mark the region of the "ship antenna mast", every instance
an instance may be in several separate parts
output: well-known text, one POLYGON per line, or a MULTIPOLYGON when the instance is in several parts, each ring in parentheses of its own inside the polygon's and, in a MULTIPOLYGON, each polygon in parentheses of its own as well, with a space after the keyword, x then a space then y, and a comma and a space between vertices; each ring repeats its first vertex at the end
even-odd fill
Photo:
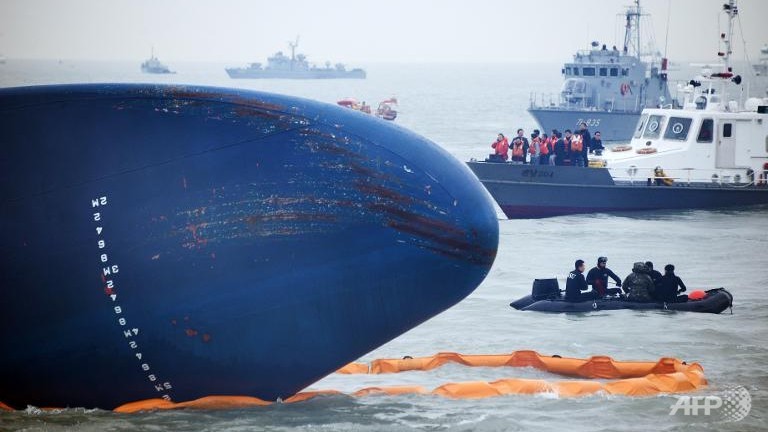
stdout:
POLYGON ((728 16, 728 25, 727 34, 722 32, 720 36, 723 41, 725 46, 725 52, 718 52, 718 56, 723 57, 724 62, 725 64, 726 72, 732 72, 732 68, 730 64, 730 57, 732 53, 732 48, 731 44, 733 29, 733 22, 738 14, 738 8, 735 0, 729 0, 729 3, 723 5, 723 9, 728 16))
POLYGON ((291 42, 291 41, 288 42, 291 49, 291 61, 294 62, 295 60, 295 49, 298 45, 299 41, 299 36, 297 35, 295 42, 291 42))
POLYGON ((630 54, 640 56, 640 45, 641 41, 640 26, 641 9, 639 0, 634 0, 635 5, 634 8, 630 6, 627 10, 626 15, 625 34, 623 48, 625 54, 630 54), (634 49, 630 53, 630 46, 634 49), (633 36, 635 36, 635 40, 633 44, 633 36))

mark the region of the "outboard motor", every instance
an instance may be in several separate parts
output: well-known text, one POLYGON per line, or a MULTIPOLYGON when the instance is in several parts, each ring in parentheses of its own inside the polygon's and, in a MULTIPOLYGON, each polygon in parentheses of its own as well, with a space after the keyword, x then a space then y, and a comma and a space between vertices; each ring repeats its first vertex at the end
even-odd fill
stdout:
POLYGON ((552 278, 550 279, 535 279, 533 283, 531 296, 534 301, 559 298, 560 294, 559 284, 556 278, 552 278))

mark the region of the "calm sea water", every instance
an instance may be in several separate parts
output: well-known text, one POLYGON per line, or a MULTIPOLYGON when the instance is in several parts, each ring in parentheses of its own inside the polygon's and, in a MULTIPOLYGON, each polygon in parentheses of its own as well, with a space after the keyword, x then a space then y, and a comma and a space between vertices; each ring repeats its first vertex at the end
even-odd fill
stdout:
MULTIPOLYGON (((422 356, 448 350, 465 353, 503 353, 523 349, 575 357, 607 355, 620 360, 655 360, 665 355, 701 363, 711 386, 695 395, 714 395, 731 386, 744 386, 751 395, 751 415, 738 422, 726 422, 718 412, 695 416, 669 415, 677 396, 635 398, 598 395, 581 398, 559 398, 551 396, 510 396, 478 400, 450 400, 432 396, 364 397, 322 397, 302 403, 229 411, 182 411, 120 415, 105 411, 76 408, 46 413, 32 407, 22 412, 0 413, 0 430, 54 431, 171 430, 206 431, 377 431, 448 430, 452 431, 575 430, 739 431, 768 429, 768 209, 749 210, 664 212, 620 215, 592 215, 509 221, 500 216, 500 241, 498 257, 487 279, 473 294, 451 309, 363 357, 360 362, 382 357, 422 356), (658 268, 671 262, 690 289, 725 286, 735 295, 733 314, 718 315, 653 311, 616 311, 574 315, 554 315, 515 311, 507 303, 529 292, 533 278, 564 277, 578 257, 592 264, 600 254, 609 256, 609 267, 623 278, 636 260, 653 260, 658 268)), ((536 125, 526 113, 530 92, 555 92, 560 86, 559 65, 368 65, 368 80, 291 81, 287 80, 229 80, 220 64, 170 64, 179 73, 167 76, 142 75, 135 63, 10 61, 0 66, 0 86, 71 82, 165 82, 237 87, 296 95, 332 103, 344 97, 355 97, 375 106, 380 100, 397 95, 401 106, 398 123, 439 143, 461 160, 484 157, 497 132, 512 134, 519 126, 529 132, 536 125)), ((558 378, 527 369, 491 369, 450 366, 430 372, 413 372, 383 376, 329 376, 309 389, 335 389, 347 392, 373 385, 418 384, 430 389, 446 382, 499 379, 505 377, 558 378)))

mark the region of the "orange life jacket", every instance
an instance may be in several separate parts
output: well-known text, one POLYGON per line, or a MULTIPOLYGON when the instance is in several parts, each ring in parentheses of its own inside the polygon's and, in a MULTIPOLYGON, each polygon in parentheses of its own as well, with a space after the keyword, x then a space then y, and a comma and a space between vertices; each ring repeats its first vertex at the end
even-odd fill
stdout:
POLYGON ((537 149, 539 149, 541 145, 541 139, 537 136, 538 137, 533 138, 529 147, 529 154, 534 155, 536 154, 537 149))
POLYGON ((502 156, 504 160, 508 160, 508 153, 509 145, 506 137, 501 140, 502 141, 497 141, 493 142, 491 146, 495 149, 495 154, 502 156))
POLYGON ((574 134, 572 137, 571 146, 571 151, 574 152, 581 152, 583 149, 583 140, 582 136, 578 134, 574 134))
POLYGON ((539 151, 540 155, 548 155, 550 151, 550 138, 546 138, 548 139, 539 140, 539 151))
POLYGON ((523 150, 523 146, 521 141, 516 141, 512 148, 512 156, 515 157, 523 157, 524 153, 523 150))

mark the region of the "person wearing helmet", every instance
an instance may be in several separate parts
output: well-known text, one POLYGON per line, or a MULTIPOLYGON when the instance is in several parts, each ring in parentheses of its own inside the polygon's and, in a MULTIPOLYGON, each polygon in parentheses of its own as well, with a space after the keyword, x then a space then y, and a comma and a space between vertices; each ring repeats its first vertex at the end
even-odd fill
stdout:
POLYGON ((654 283, 648 273, 648 270, 644 262, 635 262, 632 269, 632 273, 627 276, 623 282, 622 287, 627 294, 628 301, 641 302, 652 302, 653 300, 652 296, 654 292, 654 283))
POLYGON ((607 257, 599 257, 597 261, 597 265, 588 272, 586 279, 587 284, 591 286, 598 298, 611 294, 609 295, 621 294, 621 279, 613 272, 607 268, 607 257), (608 277, 611 277, 619 288, 607 288, 608 277))

